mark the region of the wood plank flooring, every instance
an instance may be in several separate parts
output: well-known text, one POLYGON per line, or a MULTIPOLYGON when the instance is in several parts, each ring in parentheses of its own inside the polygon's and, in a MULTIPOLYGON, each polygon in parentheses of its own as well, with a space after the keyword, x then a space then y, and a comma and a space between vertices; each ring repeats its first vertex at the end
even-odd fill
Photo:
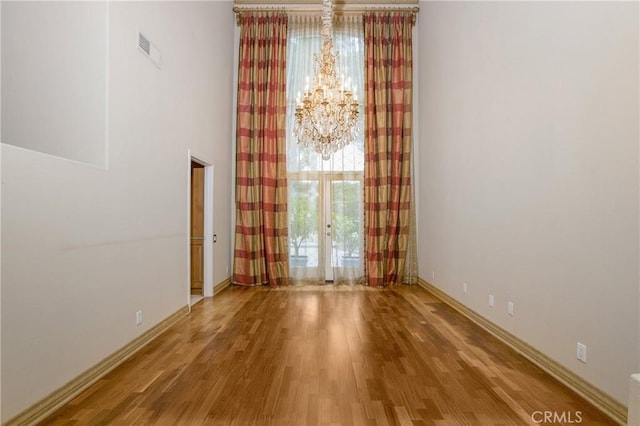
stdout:
POLYGON ((606 425, 616 424, 538 368, 418 286, 377 290, 366 287, 324 287, 282 288, 278 289, 230 287, 215 297, 196 304, 193 313, 42 423, 56 425, 309 425, 533 425, 549 410, 564 416, 565 424, 606 425))

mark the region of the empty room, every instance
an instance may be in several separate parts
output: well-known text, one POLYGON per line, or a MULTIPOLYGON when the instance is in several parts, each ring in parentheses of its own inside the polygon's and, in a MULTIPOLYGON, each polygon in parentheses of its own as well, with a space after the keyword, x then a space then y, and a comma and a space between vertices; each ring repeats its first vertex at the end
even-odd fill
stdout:
POLYGON ((0 6, 1 85, 0 418, 1 425, 526 425, 537 424, 640 425, 640 4, 636 1, 402 1, 393 0, 1 1, 0 6))

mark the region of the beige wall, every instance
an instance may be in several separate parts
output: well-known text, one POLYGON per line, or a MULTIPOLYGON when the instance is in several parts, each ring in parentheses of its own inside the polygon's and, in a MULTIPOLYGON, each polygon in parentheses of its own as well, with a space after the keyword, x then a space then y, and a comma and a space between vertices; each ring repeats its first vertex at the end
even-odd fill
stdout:
POLYGON ((419 275, 480 314, 524 340, 626 405, 629 374, 640 371, 639 264, 639 169, 638 2, 421 2, 417 33, 418 134, 419 275), (577 341, 587 344, 588 361, 585 365, 576 359, 577 341), (507 301, 515 302, 515 316, 507 315, 507 301), (495 308, 488 307, 488 294, 495 295, 495 308), (468 294, 462 292, 464 281, 468 284, 468 294))
POLYGON ((102 167, 106 161, 106 124, 107 42, 108 8, 106 2, 83 2, 75 4, 66 4, 62 2, 9 2, 2 2, 6 18, 2 23, 2 43, 3 61, 6 67, 2 76, 4 89, 2 116, 3 125, 2 142, 102 167))
MULTIPOLYGON (((420 276, 550 356, 625 403, 628 374, 640 370, 638 270, 638 4, 582 3, 422 2, 417 29, 417 128, 420 276), (576 340, 588 344, 588 364, 575 361, 576 340), (515 317, 506 315, 506 301, 515 301, 515 317), (489 292, 496 296, 496 308, 486 306, 489 292), (468 282, 469 294, 462 294, 462 282, 468 282)), ((189 148, 213 159, 215 170, 215 211, 214 284, 222 281, 231 262, 231 161, 234 36, 236 31, 230 2, 112 2, 108 8, 108 107, 107 168, 97 168, 6 145, 1 149, 2 183, 2 420, 8 419, 90 367, 184 305, 186 287, 186 153, 189 148), (164 68, 157 70, 133 46, 138 27, 162 50, 164 68), (144 324, 135 327, 135 310, 144 310, 144 324)))
MULTIPOLYGON (((2 409, 2 373, 0 368, 0 421, 1 423, 2 409)), ((2 310, 1 308, 2 304, 2 300, 1 296, 2 292, 2 278, 0 272, 0 328, 1 326, 2 310)), ((2 67, 1 30, 0 32, 0 81, 1 83, 2 77, 2 67)), ((0 83, 0 118, 1 116, 2 112, 1 102, 2 96, 2 84, 0 83)), ((0 237, 2 234, 2 209, 0 208, 0 237)), ((0 366, 2 365, 2 346, 1 335, 0 338, 0 366)), ((0 243, 0 271, 2 271, 2 249, 0 243)), ((1 176, 2 152, 0 147, 0 174, 1 176)), ((0 207, 2 202, 2 186, 0 183, 0 207)), ((2 5, 0 2, 0 24, 2 21, 2 5)), ((0 119, 0 136, 2 133, 2 122, 1 118, 0 119)))
MULTIPOLYGON (((110 2, 102 17, 108 22, 107 93, 107 167, 98 167, 8 145, 2 145, 2 404, 2 421, 7 420, 61 386, 184 306, 188 300, 187 228, 187 203, 188 149, 208 159, 215 165, 215 200, 214 231, 219 236, 214 251, 214 283, 222 282, 227 276, 225 269, 230 262, 231 160, 233 76, 233 38, 235 23, 231 2, 110 2), (136 35, 139 28, 162 53, 162 69, 158 69, 136 49, 136 35), (143 309, 143 325, 135 326, 135 311, 143 309)), ((5 23, 19 7, 35 8, 38 4, 15 3, 11 9, 3 8, 2 38, 11 36, 5 23)), ((60 53, 72 72, 78 52, 62 43, 60 53)), ((59 100, 43 97, 44 107, 55 109, 59 100)), ((27 120, 13 125, 17 132, 34 124, 27 120)), ((78 2, 56 3, 75 12, 78 2)), ((3 62, 3 72, 19 64, 3 62)), ((33 69, 21 72, 39 72, 46 79, 46 70, 33 69)), ((88 34, 69 32, 68 37, 84 37, 88 34)), ((43 29, 35 24, 30 30, 36 32, 43 29)), ((52 75, 49 84, 57 84, 52 75)))

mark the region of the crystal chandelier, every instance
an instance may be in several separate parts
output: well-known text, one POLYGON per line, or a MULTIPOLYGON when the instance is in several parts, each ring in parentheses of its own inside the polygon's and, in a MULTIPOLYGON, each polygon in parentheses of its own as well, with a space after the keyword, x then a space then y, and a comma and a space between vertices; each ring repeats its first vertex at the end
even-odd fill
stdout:
POLYGON ((308 77, 303 98, 298 92, 296 103, 295 122, 293 131, 300 144, 322 155, 323 160, 328 160, 333 153, 354 141, 359 132, 358 125, 358 103, 355 91, 350 91, 350 78, 345 81, 344 74, 339 79, 337 70, 338 56, 333 49, 332 27, 333 15, 333 6, 331 0, 323 0, 322 13, 322 47, 320 52, 315 55, 315 60, 313 88, 309 88, 308 77))

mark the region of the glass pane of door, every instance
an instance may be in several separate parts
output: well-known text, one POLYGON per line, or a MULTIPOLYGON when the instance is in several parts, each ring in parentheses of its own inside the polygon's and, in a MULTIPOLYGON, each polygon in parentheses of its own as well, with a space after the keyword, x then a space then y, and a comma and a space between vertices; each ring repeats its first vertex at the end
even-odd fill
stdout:
MULTIPOLYGON (((320 182, 316 180, 289 180, 289 224, 290 268, 295 269, 308 269, 309 276, 318 275, 319 268, 323 266, 321 252, 324 241, 318 236, 321 235, 319 228, 321 224, 320 215, 320 182)), ((306 275, 305 271, 301 271, 306 275)))
POLYGON ((334 180, 331 184, 331 210, 332 248, 331 257, 334 268, 357 268, 361 263, 361 255, 363 251, 363 241, 362 186, 360 180, 334 180))

